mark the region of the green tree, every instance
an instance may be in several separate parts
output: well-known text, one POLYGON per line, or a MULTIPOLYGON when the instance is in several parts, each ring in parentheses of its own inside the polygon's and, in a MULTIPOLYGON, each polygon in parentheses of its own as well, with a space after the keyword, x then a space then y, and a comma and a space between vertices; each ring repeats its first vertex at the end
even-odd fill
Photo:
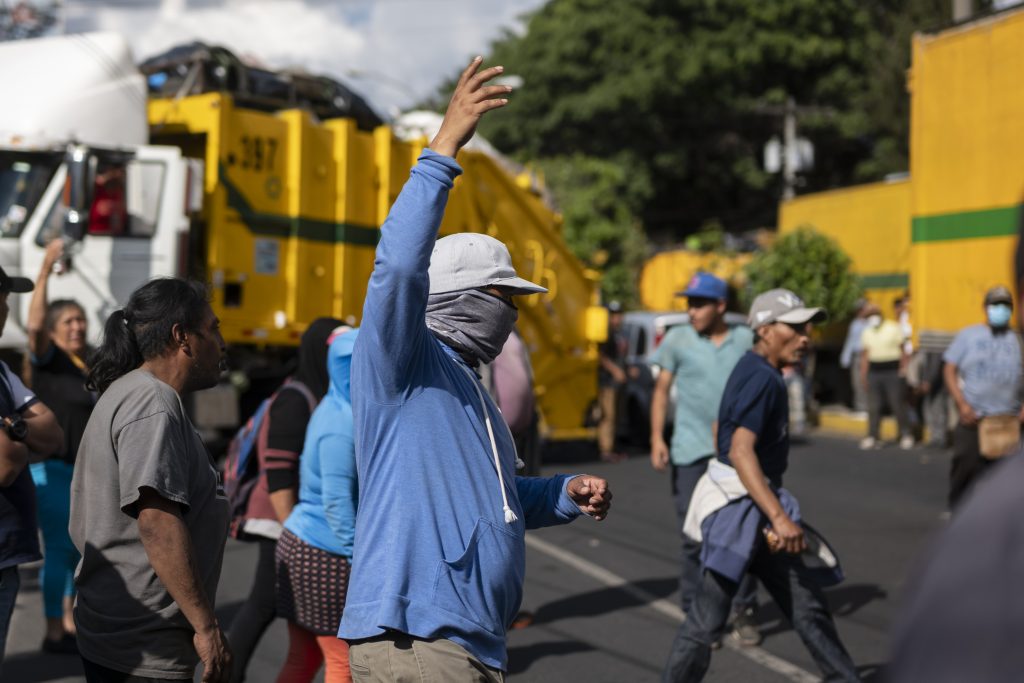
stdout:
POLYGON ((861 281, 852 271, 852 260, 833 239, 815 231, 810 225, 801 227, 779 238, 767 249, 760 253, 744 268, 747 284, 741 291, 741 302, 747 309, 757 294, 775 288, 787 288, 800 295, 809 306, 826 308, 833 322, 843 321, 853 313, 855 303, 862 293, 861 281))
POLYGON ((789 96, 812 112, 800 118, 800 132, 815 143, 817 167, 805 177, 804 191, 837 186, 906 169, 906 72, 911 28, 932 25, 949 13, 942 0, 635 0, 609 3, 602 0, 553 0, 529 17, 525 34, 507 34, 495 43, 488 62, 501 63, 524 80, 510 108, 483 121, 481 131, 500 148, 523 161, 578 153, 597 158, 614 158, 628 170, 651 179, 651 197, 640 210, 640 220, 655 241, 674 242, 713 221, 734 232, 774 224, 781 179, 761 169, 763 143, 782 132, 781 107, 789 96))
MULTIPOLYGON (((566 235, 573 249, 588 263, 606 270, 605 292, 627 300, 640 230, 654 243, 675 244, 697 232, 700 247, 711 243, 714 225, 733 233, 774 225, 782 179, 763 170, 761 159, 764 142, 782 133, 781 107, 790 96, 802 107, 798 130, 815 144, 816 168, 802 176, 804 192, 846 185, 908 169, 909 99, 905 83, 913 30, 934 28, 949 20, 949 0, 629 0, 552 0, 528 17, 524 34, 507 33, 493 44, 487 63, 500 63, 523 81, 508 107, 483 120, 480 131, 505 153, 548 170, 551 187, 567 216, 566 235)), ((446 102, 451 80, 434 103, 446 102)))
POLYGON ((646 253, 645 237, 636 217, 638 208, 648 196, 648 183, 624 172, 623 166, 612 161, 576 155, 544 159, 537 163, 563 217, 563 234, 574 255, 589 267, 602 271, 601 291, 605 301, 618 300, 631 307, 638 303, 637 276, 646 253))

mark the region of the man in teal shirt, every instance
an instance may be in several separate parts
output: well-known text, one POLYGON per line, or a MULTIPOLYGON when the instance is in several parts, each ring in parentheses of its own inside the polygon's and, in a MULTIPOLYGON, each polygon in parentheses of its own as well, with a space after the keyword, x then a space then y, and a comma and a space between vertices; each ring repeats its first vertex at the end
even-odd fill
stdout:
MULTIPOLYGON (((683 536, 681 531, 694 488, 715 451, 713 431, 726 381, 740 358, 752 347, 753 334, 746 326, 729 326, 725 319, 728 289, 724 281, 708 273, 698 272, 680 295, 687 297, 690 324, 674 327, 668 332, 652 358, 652 363, 660 368, 652 400, 651 419, 651 465, 658 471, 671 470, 671 482, 682 546, 680 589, 682 608, 687 613, 701 577, 699 544, 683 536), (666 443, 663 436, 669 393, 674 382, 676 392, 676 405, 671 449, 666 443)), ((757 645, 761 638, 753 617, 756 600, 756 582, 749 574, 742 582, 734 603, 734 634, 742 645, 757 645)))

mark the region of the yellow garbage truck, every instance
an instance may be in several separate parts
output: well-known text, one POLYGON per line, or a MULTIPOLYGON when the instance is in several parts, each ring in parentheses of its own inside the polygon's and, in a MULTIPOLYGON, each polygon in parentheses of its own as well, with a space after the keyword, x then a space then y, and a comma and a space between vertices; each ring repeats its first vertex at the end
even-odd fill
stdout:
MULTIPOLYGON (((67 274, 51 279, 51 297, 74 297, 86 306, 94 343, 103 319, 148 278, 166 275, 191 276, 211 283, 212 307, 220 319, 235 367, 256 384, 280 380, 303 331, 314 318, 328 314, 358 325, 380 227, 426 140, 421 134, 402 140, 357 96, 334 81, 300 74, 281 74, 245 66, 224 50, 193 45, 136 66, 123 38, 114 34, 85 34, 0 44, 0 92, 14 93, 0 110, 0 263, 7 272, 34 277, 41 265, 45 243, 60 236, 68 242, 71 261, 67 274)), ((531 351, 542 423, 550 439, 591 438, 586 418, 596 393, 596 347, 607 327, 598 304, 597 274, 584 269, 562 241, 559 215, 543 201, 533 179, 480 145, 459 153, 465 174, 455 183, 441 232, 483 231, 507 243, 518 271, 549 288, 548 294, 528 296, 521 306, 520 331, 531 351)), ((208 426, 231 427, 246 412, 223 393, 203 404, 208 426)), ((5 348, 23 348, 27 297, 21 297, 0 343, 5 348)))

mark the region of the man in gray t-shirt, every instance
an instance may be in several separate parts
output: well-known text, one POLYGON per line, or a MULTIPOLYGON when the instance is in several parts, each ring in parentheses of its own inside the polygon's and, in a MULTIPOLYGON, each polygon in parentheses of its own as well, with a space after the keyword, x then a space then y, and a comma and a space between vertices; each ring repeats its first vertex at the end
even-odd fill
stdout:
POLYGON ((143 676, 166 677, 174 673, 191 680, 198 660, 192 644, 192 629, 161 581, 157 580, 141 539, 134 507, 145 487, 182 506, 182 517, 193 541, 196 570, 209 598, 216 594, 228 522, 228 507, 213 463, 184 410, 177 392, 141 368, 116 381, 98 402, 81 441, 82 458, 77 465, 72 487, 73 505, 70 533, 83 558, 76 574, 79 590, 76 617, 80 650, 85 657, 101 665, 143 676), (116 508, 107 502, 117 500, 116 508))
POLYGON ((78 594, 75 612, 79 647, 88 681, 122 680, 125 674, 138 678, 192 680, 200 658, 204 665, 204 681, 226 681, 231 669, 230 655, 213 609, 229 521, 229 509, 215 466, 182 406, 181 395, 215 384, 224 346, 217 322, 198 285, 168 278, 149 283, 136 293, 118 320, 107 323, 104 345, 98 350, 90 379, 102 393, 81 439, 71 490, 71 539, 83 556, 75 576, 78 594), (131 355, 117 352, 130 344, 139 354, 159 352, 131 370, 131 355), (199 312, 184 310, 176 301, 190 296, 199 312))

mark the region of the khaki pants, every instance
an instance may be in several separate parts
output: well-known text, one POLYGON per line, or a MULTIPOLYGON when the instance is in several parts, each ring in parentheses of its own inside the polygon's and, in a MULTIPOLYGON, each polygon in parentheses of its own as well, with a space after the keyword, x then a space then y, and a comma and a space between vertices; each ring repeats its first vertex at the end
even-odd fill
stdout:
POLYGON ((613 386, 608 386, 599 388, 599 405, 601 417, 598 427, 598 442, 600 454, 614 453, 615 447, 616 417, 616 411, 618 400, 618 388, 613 386))
POLYGON ((350 642, 349 659, 353 683, 504 683, 504 673, 483 664, 458 644, 444 639, 425 640, 394 632, 388 632, 374 638, 350 642))

